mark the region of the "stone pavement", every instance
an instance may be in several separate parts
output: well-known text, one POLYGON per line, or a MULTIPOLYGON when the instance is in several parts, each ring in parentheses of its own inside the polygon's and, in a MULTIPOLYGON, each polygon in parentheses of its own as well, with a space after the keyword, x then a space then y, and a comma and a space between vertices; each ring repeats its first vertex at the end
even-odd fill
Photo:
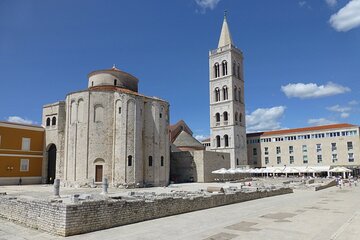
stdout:
POLYGON ((79 240, 83 239, 90 240, 101 239, 105 240, 130 239, 199 239, 206 240, 215 239, 219 240, 242 239, 321 239, 346 240, 359 239, 360 229, 360 209, 359 205, 360 187, 346 187, 342 189, 334 187, 316 192, 309 190, 296 190, 294 194, 290 194, 257 200, 173 216, 139 223, 65 238, 54 236, 32 229, 28 228, 0 219, 0 240, 8 239, 21 240, 26 239, 31 240, 54 239, 79 240))

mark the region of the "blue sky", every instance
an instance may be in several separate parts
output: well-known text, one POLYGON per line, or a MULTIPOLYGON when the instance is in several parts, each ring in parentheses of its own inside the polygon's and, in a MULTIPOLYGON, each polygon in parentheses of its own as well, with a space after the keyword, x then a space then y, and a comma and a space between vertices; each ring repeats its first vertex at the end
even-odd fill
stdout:
POLYGON ((315 1, 279 0, 275 1, 261 0, 145 0, 119 1, 67 0, 59 1, 1 0, 0 5, 0 120, 26 121, 41 124, 42 105, 65 99, 67 93, 87 88, 87 74, 94 70, 109 68, 114 64, 119 68, 139 78, 139 91, 146 95, 157 96, 170 102, 170 118, 172 124, 181 119, 185 120, 197 136, 209 136, 209 94, 208 51, 217 47, 225 8, 228 12, 228 21, 233 40, 244 53, 245 97, 248 131, 255 131, 299 127, 337 122, 360 124, 360 0, 319 0, 315 1))

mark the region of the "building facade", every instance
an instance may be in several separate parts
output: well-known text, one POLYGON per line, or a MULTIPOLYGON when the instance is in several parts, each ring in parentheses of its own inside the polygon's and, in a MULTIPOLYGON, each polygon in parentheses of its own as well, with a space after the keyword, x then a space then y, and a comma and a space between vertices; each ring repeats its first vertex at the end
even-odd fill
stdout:
POLYGON ((360 147, 359 126, 348 124, 334 124, 330 125, 303 128, 291 129, 249 134, 247 139, 249 164, 255 167, 299 166, 343 166, 351 168, 360 168, 360 147))
POLYGON ((6 122, 0 122, 0 185, 15 184, 34 184, 42 182, 43 168, 44 129, 40 126, 36 126, 6 122))
POLYGON ((48 171, 47 179, 49 183, 55 178, 59 178, 64 182, 71 185, 78 184, 82 185, 87 184, 100 183, 105 176, 113 186, 163 186, 168 184, 170 167, 169 138, 168 128, 169 124, 169 103, 158 98, 145 96, 138 93, 138 79, 114 67, 110 69, 95 71, 88 75, 88 89, 68 94, 65 101, 43 106, 43 116, 42 120, 45 127, 46 135, 47 167, 48 171))
POLYGON ((244 91, 243 56, 242 52, 233 43, 225 15, 218 45, 218 48, 209 52, 210 100, 210 149, 213 151, 230 153, 231 167, 234 168, 243 165, 247 165, 246 131, 245 116, 244 91))

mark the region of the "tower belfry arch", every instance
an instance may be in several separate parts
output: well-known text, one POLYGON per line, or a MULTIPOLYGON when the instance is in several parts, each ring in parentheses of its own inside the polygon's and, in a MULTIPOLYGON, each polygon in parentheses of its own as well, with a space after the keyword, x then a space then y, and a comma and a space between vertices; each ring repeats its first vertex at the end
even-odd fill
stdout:
POLYGON ((246 134, 246 125, 244 117, 245 115, 244 90, 243 57, 243 52, 234 45, 227 20, 227 12, 225 11, 219 40, 217 48, 209 52, 210 78, 209 82, 210 88, 210 115, 211 145, 211 151, 226 152, 230 153, 231 165, 232 168, 238 167, 242 165, 247 165, 246 134), (219 89, 222 90, 219 94, 219 89))

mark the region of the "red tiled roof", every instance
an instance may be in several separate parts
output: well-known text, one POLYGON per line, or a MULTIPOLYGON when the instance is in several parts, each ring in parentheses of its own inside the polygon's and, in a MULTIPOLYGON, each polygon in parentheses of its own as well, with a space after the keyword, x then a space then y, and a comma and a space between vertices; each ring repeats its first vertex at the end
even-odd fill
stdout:
POLYGON ((277 135, 287 134, 304 132, 317 131, 322 130, 326 130, 337 129, 353 127, 358 127, 355 125, 344 123, 340 123, 342 124, 337 124, 318 126, 310 127, 298 128, 290 129, 278 130, 266 132, 263 133, 262 136, 277 135))

